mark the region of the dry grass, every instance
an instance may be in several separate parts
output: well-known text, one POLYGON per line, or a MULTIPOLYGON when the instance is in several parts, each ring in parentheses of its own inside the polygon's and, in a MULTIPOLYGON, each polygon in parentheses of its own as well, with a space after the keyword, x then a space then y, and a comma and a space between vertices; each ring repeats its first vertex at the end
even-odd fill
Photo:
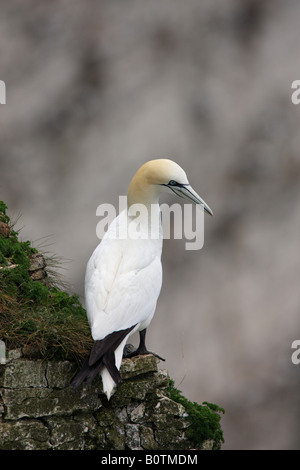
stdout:
POLYGON ((76 295, 72 295, 57 287, 53 270, 53 258, 47 262, 50 257, 45 256, 46 264, 50 265, 51 275, 46 278, 47 282, 34 281, 29 275, 30 257, 38 251, 33 248, 29 242, 23 242, 18 239, 19 234, 14 230, 6 213, 6 205, 0 201, 0 220, 9 226, 9 234, 0 234, 0 339, 4 340, 8 349, 17 348, 22 348, 24 355, 28 357, 39 357, 47 359, 65 359, 80 360, 88 354, 93 343, 85 311, 76 295))

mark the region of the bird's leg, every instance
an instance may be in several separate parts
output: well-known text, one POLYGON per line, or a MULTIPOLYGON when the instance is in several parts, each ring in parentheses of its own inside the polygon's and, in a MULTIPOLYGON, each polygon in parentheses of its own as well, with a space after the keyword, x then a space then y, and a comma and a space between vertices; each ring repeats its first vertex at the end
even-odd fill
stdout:
POLYGON ((138 355, 142 355, 151 354, 159 359, 163 361, 165 361, 166 360, 157 354, 149 351, 148 351, 145 344, 146 330, 146 328, 139 332, 140 337, 140 341, 139 345, 137 349, 131 352, 125 349, 124 350, 123 357, 128 358, 130 358, 138 355))

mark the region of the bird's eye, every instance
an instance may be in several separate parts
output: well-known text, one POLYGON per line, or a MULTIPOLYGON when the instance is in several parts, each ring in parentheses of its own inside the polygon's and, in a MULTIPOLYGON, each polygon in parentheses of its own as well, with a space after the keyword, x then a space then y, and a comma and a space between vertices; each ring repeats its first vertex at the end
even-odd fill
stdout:
POLYGON ((177 182, 173 180, 170 180, 168 184, 168 185, 172 186, 176 186, 177 184, 177 182))

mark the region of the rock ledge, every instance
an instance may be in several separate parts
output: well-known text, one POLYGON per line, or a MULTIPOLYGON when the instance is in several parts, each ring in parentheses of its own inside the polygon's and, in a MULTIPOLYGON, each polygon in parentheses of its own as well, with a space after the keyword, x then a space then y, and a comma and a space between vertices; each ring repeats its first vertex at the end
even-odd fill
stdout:
POLYGON ((97 380, 91 385, 82 387, 76 392, 68 385, 77 368, 75 364, 67 361, 55 362, 46 362, 42 360, 29 360, 22 357, 21 350, 9 351, 6 365, 0 365, 0 449, 19 450, 37 449, 92 450, 119 450, 130 449, 134 450, 183 449, 212 449, 216 443, 210 439, 204 439, 200 445, 188 438, 186 432, 190 425, 184 406, 169 398, 167 391, 170 380, 167 372, 157 368, 158 359, 150 355, 123 360, 121 371, 123 381, 109 402, 101 390, 101 379, 97 380))

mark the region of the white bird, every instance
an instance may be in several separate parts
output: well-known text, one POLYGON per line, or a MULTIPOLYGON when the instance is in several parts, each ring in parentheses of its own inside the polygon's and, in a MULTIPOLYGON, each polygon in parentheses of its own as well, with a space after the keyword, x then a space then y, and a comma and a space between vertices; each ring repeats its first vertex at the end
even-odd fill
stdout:
POLYGON ((135 174, 129 186, 127 196, 127 208, 120 213, 110 225, 102 240, 96 248, 87 264, 85 283, 85 297, 86 309, 92 335, 95 342, 89 357, 85 362, 81 370, 72 380, 71 385, 76 389, 83 381, 89 383, 101 372, 103 390, 109 400, 121 378, 119 371, 122 360, 124 348, 128 339, 134 332, 139 331, 140 343, 137 349, 125 357, 148 353, 145 343, 146 330, 154 314, 162 283, 162 267, 161 263, 162 243, 162 234, 159 201, 159 196, 162 191, 171 191, 179 196, 201 205, 208 214, 213 215, 209 207, 192 188, 183 169, 173 161, 166 159, 159 159, 146 162, 135 174), (133 217, 136 203, 146 210, 141 212, 139 217, 133 217), (157 236, 153 237, 152 227, 157 227, 157 236), (129 229, 133 233, 139 236, 130 236, 129 229))

